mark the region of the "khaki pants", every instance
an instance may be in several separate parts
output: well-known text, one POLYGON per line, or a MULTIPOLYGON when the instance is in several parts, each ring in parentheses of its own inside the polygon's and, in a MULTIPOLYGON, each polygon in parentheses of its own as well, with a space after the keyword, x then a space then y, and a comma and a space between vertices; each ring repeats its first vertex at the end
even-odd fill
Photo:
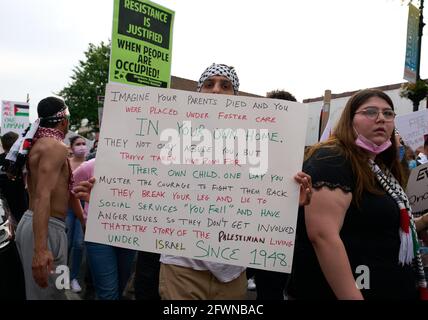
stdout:
POLYGON ((227 283, 223 283, 217 280, 210 271, 200 271, 189 268, 172 265, 161 264, 159 283, 159 291, 160 295, 163 300, 246 300, 247 281, 245 271, 239 277, 227 283))

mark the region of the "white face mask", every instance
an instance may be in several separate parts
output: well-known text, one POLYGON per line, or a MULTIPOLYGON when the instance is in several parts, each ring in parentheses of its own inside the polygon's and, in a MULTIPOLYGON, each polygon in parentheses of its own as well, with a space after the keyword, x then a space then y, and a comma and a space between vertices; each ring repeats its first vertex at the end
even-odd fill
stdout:
POLYGON ((73 152, 73 154, 77 157, 85 157, 87 155, 88 151, 88 147, 85 145, 81 145, 72 148, 73 152))
POLYGON ((362 135, 358 133, 358 131, 354 128, 355 132, 357 133, 357 137, 355 141, 356 145, 357 145, 363 149, 368 151, 373 154, 377 155, 381 153, 390 147, 391 147, 392 143, 389 139, 380 145, 378 145, 374 143, 362 135))

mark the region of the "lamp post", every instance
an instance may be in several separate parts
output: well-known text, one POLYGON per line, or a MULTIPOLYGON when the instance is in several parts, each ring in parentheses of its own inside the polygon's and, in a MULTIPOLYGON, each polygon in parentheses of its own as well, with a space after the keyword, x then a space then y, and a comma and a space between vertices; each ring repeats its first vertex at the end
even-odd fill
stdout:
MULTIPOLYGON (((423 32, 423 28, 425 25, 424 21, 423 20, 424 0, 420 0, 420 15, 418 33, 419 37, 418 38, 418 50, 419 50, 417 62, 417 80, 421 80, 420 76, 420 72, 421 52, 422 40, 423 32)), ((428 98, 427 100, 427 109, 428 107, 428 98)))
POLYGON ((423 32, 423 28, 425 24, 423 20, 423 14, 424 4, 424 0, 420 0, 420 5, 419 9, 420 13, 419 21, 418 36, 418 53, 416 71, 416 79, 418 80, 422 79, 420 77, 420 71, 421 53, 421 49, 423 32))
POLYGON ((406 54, 404 78, 410 82, 403 84, 399 96, 407 98, 413 102, 413 111, 417 111, 421 100, 425 99, 427 97, 428 89, 428 83, 420 78, 421 51, 422 41, 424 23, 423 18, 424 0, 419 0, 420 7, 418 8, 412 4, 412 0, 410 0, 409 7, 406 50, 406 54))
MULTIPOLYGON (((421 53, 421 49, 423 32, 423 28, 425 25, 423 18, 424 0, 420 0, 420 5, 419 10, 420 14, 419 18, 418 35, 418 51, 416 69, 416 84, 420 81, 422 81, 420 77, 420 73, 421 53)), ((413 99, 413 111, 417 111, 419 106, 420 101, 426 98, 426 94, 425 96, 418 96, 413 99)))

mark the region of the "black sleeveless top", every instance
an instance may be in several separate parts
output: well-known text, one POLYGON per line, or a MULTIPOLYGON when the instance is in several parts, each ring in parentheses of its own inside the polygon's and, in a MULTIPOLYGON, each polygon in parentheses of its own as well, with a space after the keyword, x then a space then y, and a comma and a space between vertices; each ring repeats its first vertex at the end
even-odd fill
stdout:
MULTIPOLYGON (((361 291, 365 299, 417 299, 416 279, 412 267, 399 265, 398 257, 400 244, 399 231, 399 209, 392 197, 387 194, 379 195, 363 192, 359 208, 353 200, 346 213, 340 235, 345 247, 355 280, 359 279, 358 283, 365 285, 361 291), (363 279, 359 277, 364 274, 363 279)), ((291 296, 297 299, 336 299, 322 272, 314 250, 308 238, 305 225, 304 207, 299 207, 295 247, 291 279, 288 291, 291 296)), ((354 192, 356 179, 353 173, 351 165, 335 148, 322 148, 317 151, 304 163, 303 171, 311 175, 314 189, 325 187, 332 189, 339 188, 345 192, 354 192)))

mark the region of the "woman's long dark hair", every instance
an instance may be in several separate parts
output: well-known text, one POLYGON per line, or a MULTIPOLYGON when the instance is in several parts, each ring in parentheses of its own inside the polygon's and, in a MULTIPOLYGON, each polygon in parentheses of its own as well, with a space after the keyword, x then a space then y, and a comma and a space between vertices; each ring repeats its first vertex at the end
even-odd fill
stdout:
MULTIPOLYGON (((343 111, 339 121, 333 132, 333 135, 325 142, 317 144, 309 150, 307 157, 309 157, 318 149, 322 147, 328 147, 335 148, 350 161, 354 175, 356 179, 355 198, 357 204, 361 199, 363 190, 376 194, 382 194, 385 192, 378 187, 374 174, 368 164, 369 154, 355 144, 356 134, 353 128, 353 119, 358 108, 371 98, 377 97, 387 102, 390 107, 394 109, 393 103, 390 97, 381 90, 373 89, 365 89, 354 94, 348 101, 343 111)), ((376 156, 375 162, 382 168, 386 168, 391 171, 397 180, 402 184, 403 180, 403 174, 398 158, 397 143, 393 132, 390 139, 392 146, 376 156)))

